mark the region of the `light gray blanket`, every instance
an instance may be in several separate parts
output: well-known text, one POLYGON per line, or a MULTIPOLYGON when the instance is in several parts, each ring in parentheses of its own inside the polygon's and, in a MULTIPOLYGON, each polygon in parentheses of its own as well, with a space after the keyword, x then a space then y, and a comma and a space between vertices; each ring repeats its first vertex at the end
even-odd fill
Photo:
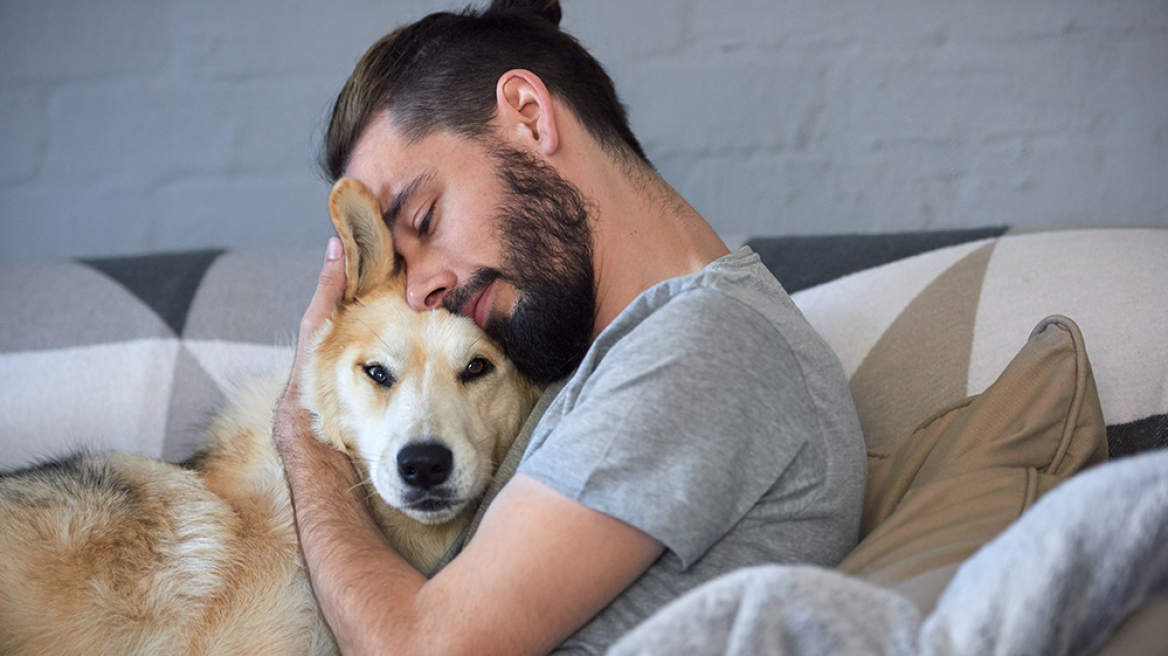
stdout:
POLYGON ((1116 461, 1081 473, 1051 491, 1002 534, 964 563, 926 619, 909 600, 895 593, 825 569, 774 565, 745 569, 707 583, 662 609, 610 648, 609 656, 678 655, 701 656, 821 656, 825 655, 944 656, 995 654, 1091 654, 1098 650, 1133 611, 1168 598, 1168 451, 1158 451, 1116 461))

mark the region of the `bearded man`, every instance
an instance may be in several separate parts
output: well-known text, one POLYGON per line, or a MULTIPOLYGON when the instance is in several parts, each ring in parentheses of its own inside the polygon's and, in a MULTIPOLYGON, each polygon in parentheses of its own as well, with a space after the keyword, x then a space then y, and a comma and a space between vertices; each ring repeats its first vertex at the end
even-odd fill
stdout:
MULTIPOLYGON (((777 562, 835 565, 856 543, 865 477, 864 445, 841 366, 750 249, 730 252, 707 222, 655 172, 630 129, 610 79, 592 56, 560 28, 557 2, 495 2, 487 11, 434 14, 385 36, 361 60, 336 101, 323 157, 328 176, 360 179, 379 201, 407 271, 407 300, 419 312, 443 307, 471 318, 498 341, 525 374, 549 386, 543 414, 528 421, 531 433, 516 473, 499 492, 458 554, 430 579, 410 567, 381 538, 353 490, 357 480, 347 461, 310 437, 308 417, 295 403, 296 370, 276 418, 275 437, 287 469, 303 551, 317 597, 344 653, 488 654, 601 653, 627 630, 685 590, 738 567, 777 562)), ((336 306, 344 288, 343 253, 333 239, 313 300, 301 325, 300 349, 336 306)))

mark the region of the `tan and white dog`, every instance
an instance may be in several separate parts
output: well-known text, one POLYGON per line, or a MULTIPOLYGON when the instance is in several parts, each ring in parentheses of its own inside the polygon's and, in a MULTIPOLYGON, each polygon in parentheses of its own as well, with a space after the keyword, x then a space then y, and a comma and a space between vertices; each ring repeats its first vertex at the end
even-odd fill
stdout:
MULTIPOLYGON (((335 654, 336 646, 316 606, 300 556, 286 481, 271 439, 272 410, 283 391, 283 381, 269 379, 246 388, 214 422, 205 448, 183 467, 129 454, 83 455, 0 476, 0 654, 335 654)), ((348 285, 342 307, 316 336, 300 401, 314 416, 317 436, 349 454, 365 481, 376 517, 392 544, 421 571, 430 571, 459 534, 539 394, 470 320, 441 311, 416 313, 405 302, 404 272, 395 263, 392 242, 373 197, 360 183, 344 179, 335 186, 328 205, 347 256, 348 285)))

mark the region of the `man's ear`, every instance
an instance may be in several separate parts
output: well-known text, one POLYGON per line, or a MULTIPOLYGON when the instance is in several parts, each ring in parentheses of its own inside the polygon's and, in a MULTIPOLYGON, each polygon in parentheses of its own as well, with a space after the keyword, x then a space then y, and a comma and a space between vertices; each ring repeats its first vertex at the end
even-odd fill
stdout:
POLYGON ((394 274, 395 262, 392 235, 382 219, 377 200, 361 182, 351 179, 341 179, 334 186, 329 198, 329 210, 334 226, 344 245, 347 281, 344 301, 349 302, 373 286, 383 282, 394 274))
POLYGON ((503 74, 497 84, 497 118, 501 121, 504 133, 527 141, 547 157, 558 149, 558 133, 555 114, 550 94, 540 78, 530 71, 523 69, 513 69, 503 74))

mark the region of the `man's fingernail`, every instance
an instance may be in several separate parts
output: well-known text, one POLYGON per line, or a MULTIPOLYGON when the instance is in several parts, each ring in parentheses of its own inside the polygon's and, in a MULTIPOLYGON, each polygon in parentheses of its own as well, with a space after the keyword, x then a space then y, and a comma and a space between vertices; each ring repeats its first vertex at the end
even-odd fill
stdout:
POLYGON ((326 253, 326 260, 337 260, 341 258, 343 254, 343 247, 341 241, 335 237, 331 237, 328 242, 326 253))

